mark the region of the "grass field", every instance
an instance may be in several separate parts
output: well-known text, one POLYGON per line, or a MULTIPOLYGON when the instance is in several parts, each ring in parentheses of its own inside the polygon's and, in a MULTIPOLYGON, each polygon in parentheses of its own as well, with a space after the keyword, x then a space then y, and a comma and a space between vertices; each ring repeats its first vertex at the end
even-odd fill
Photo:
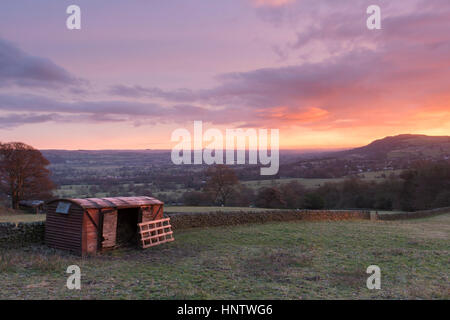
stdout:
POLYGON ((81 258, 38 245, 21 248, 2 248, 0 255, 0 299, 241 299, 340 299, 344 298, 355 299, 369 298, 382 299, 449 299, 450 214, 430 218, 406 221, 384 222, 358 221, 270 223, 261 225, 183 230, 175 233, 175 242, 145 250, 126 248, 111 251, 95 257, 81 258), (65 287, 67 276, 66 267, 73 264, 80 266, 82 274, 82 288, 78 291, 69 290, 65 287), (381 290, 367 290, 366 285, 366 267, 374 263, 381 268, 381 290))
POLYGON ((43 214, 15 214, 13 215, 0 215, 0 223, 3 222, 15 222, 13 223, 22 222, 28 222, 45 221, 47 215, 43 214))
POLYGON ((25 222, 44 221, 45 219, 45 214, 30 214, 25 212, 21 210, 14 210, 10 208, 0 205, 0 223, 5 222, 25 222))
MULTIPOLYGON (((277 186, 291 182, 295 181, 302 185, 306 188, 317 188, 324 185, 326 183, 336 183, 341 182, 348 178, 348 176, 346 177, 329 179, 301 178, 288 178, 282 179, 260 180, 243 181, 241 183, 247 186, 256 190, 263 187, 277 186)), ((402 171, 400 170, 389 170, 385 171, 363 172, 359 176, 362 180, 369 181, 373 181, 380 182, 384 180, 392 174, 397 175, 402 171)))

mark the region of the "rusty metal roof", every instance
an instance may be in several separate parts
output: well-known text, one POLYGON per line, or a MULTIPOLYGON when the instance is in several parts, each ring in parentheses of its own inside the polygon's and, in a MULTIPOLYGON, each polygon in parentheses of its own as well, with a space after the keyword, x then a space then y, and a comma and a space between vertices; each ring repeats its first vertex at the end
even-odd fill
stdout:
POLYGON ((135 197, 117 197, 95 198, 82 198, 60 199, 50 201, 68 201, 73 202, 85 209, 96 208, 98 209, 103 208, 122 208, 137 207, 156 204, 162 204, 164 203, 152 197, 144 196, 137 196, 135 197))

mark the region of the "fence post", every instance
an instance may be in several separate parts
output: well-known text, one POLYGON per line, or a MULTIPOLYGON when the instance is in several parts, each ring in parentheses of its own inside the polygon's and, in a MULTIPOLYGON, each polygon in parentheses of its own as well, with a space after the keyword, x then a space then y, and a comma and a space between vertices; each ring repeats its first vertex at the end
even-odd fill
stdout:
POLYGON ((375 212, 371 211, 370 214, 370 219, 371 221, 375 221, 378 220, 378 212, 375 212))

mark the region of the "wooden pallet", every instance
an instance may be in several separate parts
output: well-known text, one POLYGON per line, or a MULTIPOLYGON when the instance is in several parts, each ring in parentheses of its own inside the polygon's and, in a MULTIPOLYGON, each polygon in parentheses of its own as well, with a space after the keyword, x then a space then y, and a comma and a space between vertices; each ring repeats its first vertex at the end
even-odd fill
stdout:
POLYGON ((140 229, 141 240, 141 244, 142 248, 146 248, 162 244, 162 243, 174 241, 173 232, 171 229, 170 218, 165 218, 163 219, 140 223, 138 225, 140 229))

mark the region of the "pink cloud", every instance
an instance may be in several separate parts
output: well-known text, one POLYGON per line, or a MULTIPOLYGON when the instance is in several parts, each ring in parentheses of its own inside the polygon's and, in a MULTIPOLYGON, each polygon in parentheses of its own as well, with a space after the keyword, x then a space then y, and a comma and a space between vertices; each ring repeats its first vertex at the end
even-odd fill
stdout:
POLYGON ((254 5, 258 7, 266 6, 273 7, 278 7, 283 6, 294 2, 297 0, 251 0, 253 4, 254 5))

